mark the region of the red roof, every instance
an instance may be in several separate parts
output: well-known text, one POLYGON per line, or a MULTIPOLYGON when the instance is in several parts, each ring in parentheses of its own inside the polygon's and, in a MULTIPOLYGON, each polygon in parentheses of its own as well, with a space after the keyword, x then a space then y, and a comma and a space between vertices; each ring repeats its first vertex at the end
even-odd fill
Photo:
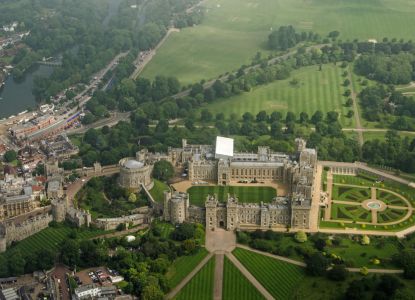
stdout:
POLYGON ((33 192, 41 191, 45 188, 42 186, 34 185, 33 184, 32 189, 33 192))
POLYGON ((46 183, 47 180, 46 177, 42 176, 39 176, 35 177, 35 178, 37 182, 46 183))

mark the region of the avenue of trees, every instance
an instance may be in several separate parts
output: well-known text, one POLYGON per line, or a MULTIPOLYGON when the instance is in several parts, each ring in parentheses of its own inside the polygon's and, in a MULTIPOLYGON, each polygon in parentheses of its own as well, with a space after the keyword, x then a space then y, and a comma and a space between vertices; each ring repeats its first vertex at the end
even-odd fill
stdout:
POLYGON ((268 37, 268 44, 269 48, 273 50, 284 51, 295 46, 299 43, 305 41, 311 41, 315 42, 320 40, 322 38, 317 34, 312 33, 314 32, 305 32, 297 33, 292 25, 287 26, 282 26, 272 32, 268 37))

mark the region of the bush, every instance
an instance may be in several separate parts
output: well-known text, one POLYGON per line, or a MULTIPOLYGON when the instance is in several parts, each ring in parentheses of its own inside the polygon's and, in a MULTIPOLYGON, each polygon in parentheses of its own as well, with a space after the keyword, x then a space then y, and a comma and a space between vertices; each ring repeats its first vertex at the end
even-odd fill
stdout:
POLYGON ((297 242, 302 243, 306 242, 307 240, 307 236, 305 232, 303 231, 298 231, 295 235, 295 237, 294 237, 297 242))
POLYGON ((347 277, 349 272, 348 271, 344 265, 335 265, 332 269, 328 271, 328 278, 335 281, 344 281, 347 277))
POLYGON ((364 235, 361 240, 361 244, 364 245, 369 245, 370 243, 370 238, 366 235, 364 235))

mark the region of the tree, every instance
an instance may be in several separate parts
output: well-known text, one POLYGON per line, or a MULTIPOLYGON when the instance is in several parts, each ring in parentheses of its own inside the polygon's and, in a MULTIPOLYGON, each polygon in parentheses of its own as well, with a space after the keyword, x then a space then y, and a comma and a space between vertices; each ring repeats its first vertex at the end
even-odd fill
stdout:
POLYGON ((307 113, 305 112, 301 112, 300 115, 300 123, 303 123, 304 124, 308 122, 309 121, 309 117, 307 113))
POLYGON ((259 122, 267 121, 268 120, 268 116, 266 112, 267 111, 260 111, 256 116, 256 121, 259 122))
POLYGON ((196 248, 196 241, 193 239, 188 239, 183 242, 183 246, 187 254, 188 252, 189 254, 194 252, 196 248))
POLYGON ((318 123, 323 121, 324 115, 322 111, 318 110, 313 114, 313 116, 311 118, 311 122, 316 125, 318 123))
POLYGON ((15 252, 9 257, 8 258, 8 263, 10 275, 17 276, 24 274, 25 266, 26 262, 23 256, 19 250, 15 252))
POLYGON ((11 162, 17 159, 17 153, 13 150, 9 150, 5 152, 4 156, 4 160, 7 162, 11 162))
POLYGON ((155 163, 153 169, 153 177, 160 180, 165 181, 167 181, 171 179, 174 175, 174 168, 171 163, 165 160, 160 160, 155 163))
POLYGON ((353 99, 352 98, 348 98, 345 104, 347 107, 351 107, 353 104, 353 99))
POLYGON ((347 278, 348 274, 348 271, 344 265, 334 265, 333 268, 328 271, 328 278, 329 278, 335 281, 343 281, 347 278))
POLYGON ((354 111, 353 110, 349 110, 346 116, 349 118, 352 118, 354 115, 354 111))
POLYGON ((62 262, 72 268, 73 268, 80 263, 80 249, 79 245, 77 241, 73 239, 65 239, 61 245, 60 250, 60 258, 62 262))
POLYGON ((316 252, 310 257, 306 259, 306 265, 307 263, 306 269, 307 273, 313 276, 323 276, 326 272, 327 266, 328 268, 329 263, 328 259, 321 254, 320 252, 316 252))
POLYGON ((128 198, 129 201, 133 203, 137 201, 137 197, 135 193, 130 193, 129 197, 128 198))
POLYGON ((370 243, 370 238, 366 235, 364 235, 361 240, 361 244, 364 245, 369 245, 370 243))
POLYGON ((183 223, 176 227, 176 228, 172 233, 172 237, 173 239, 178 241, 182 241, 194 238, 194 237, 196 230, 195 225, 190 223, 183 223))
POLYGON ((303 243, 307 241, 307 234, 303 231, 299 230, 301 231, 298 231, 295 235, 295 240, 300 243, 303 243))
POLYGON ((408 279, 414 279, 415 277, 415 250, 411 250, 407 249, 400 254, 399 259, 400 263, 404 270, 404 277, 408 279))
POLYGON ((143 288, 141 295, 141 299, 146 300, 163 300, 164 298, 164 294, 161 290, 159 286, 155 284, 149 284, 143 288))
POLYGON ((331 112, 327 112, 327 122, 329 123, 333 123, 337 121, 339 116, 339 113, 334 111, 329 111, 331 112))
POLYGON ((6 257, 4 255, 0 255, 0 278, 4 278, 9 276, 8 263, 6 257))
POLYGON ((211 112, 207 109, 203 109, 201 112, 201 121, 205 122, 209 122, 212 121, 213 116, 211 112))

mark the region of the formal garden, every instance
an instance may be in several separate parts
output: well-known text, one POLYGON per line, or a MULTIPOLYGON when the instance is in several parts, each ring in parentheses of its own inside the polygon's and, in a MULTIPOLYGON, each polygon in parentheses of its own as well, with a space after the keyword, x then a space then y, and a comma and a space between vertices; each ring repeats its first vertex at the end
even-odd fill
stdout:
POLYGON ((320 216, 320 228, 337 228, 342 229, 352 228, 368 230, 399 231, 414 225, 415 219, 413 215, 413 211, 415 195, 415 190, 410 187, 394 181, 386 180, 367 174, 360 174, 357 176, 337 175, 333 175, 332 181, 328 181, 326 173, 323 177, 323 188, 330 193, 331 188, 331 196, 328 195, 326 207, 322 208, 320 216))

